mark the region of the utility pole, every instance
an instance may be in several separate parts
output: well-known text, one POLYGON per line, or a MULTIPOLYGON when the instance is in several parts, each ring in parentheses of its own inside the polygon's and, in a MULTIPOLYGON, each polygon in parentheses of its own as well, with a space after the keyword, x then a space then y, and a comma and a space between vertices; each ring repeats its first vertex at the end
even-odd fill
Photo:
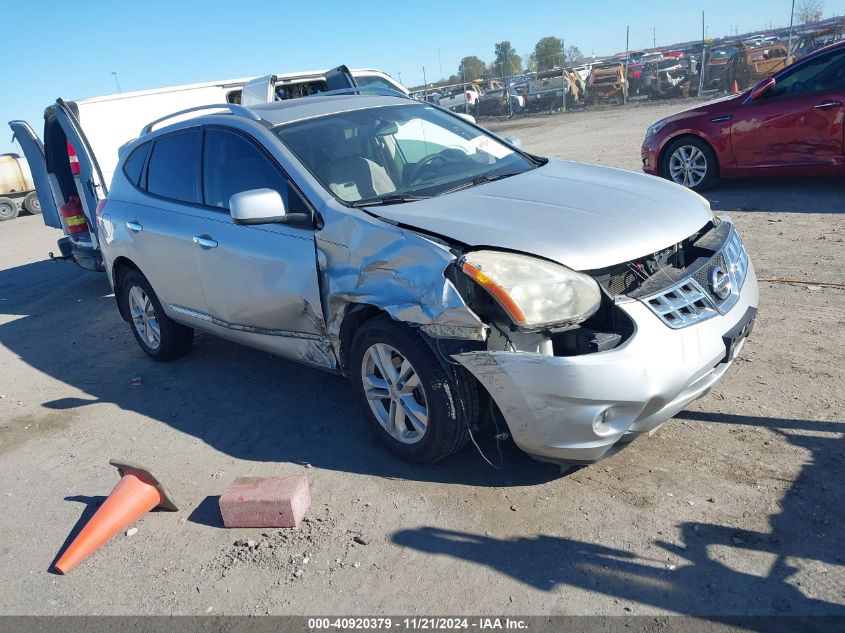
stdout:
POLYGON ((441 53, 439 46, 438 49, 438 61, 440 74, 439 77, 441 81, 444 79, 442 68, 441 53))
POLYGON ((698 95, 700 96, 703 89, 703 83, 705 71, 706 51, 706 34, 704 12, 702 10, 702 50, 700 66, 700 73, 698 95))
POLYGON ((465 113, 468 114, 469 112, 469 103, 467 87, 465 76, 465 71, 462 63, 461 67, 461 71, 463 86, 464 95, 465 103, 465 113))
POLYGON ((113 76, 116 83, 117 89, 120 94, 122 91, 118 78, 117 73, 118 72, 113 70, 111 73, 113 76))
POLYGON ((657 49, 656 48, 656 27, 653 27, 653 48, 657 49))
POLYGON ((795 0, 792 0, 789 33, 787 51, 787 61, 792 52, 793 28, 794 20, 795 4, 795 0))
POLYGON ((626 53, 624 69, 624 75, 622 87, 623 89, 623 105, 627 104, 628 94, 628 75, 629 53, 629 38, 630 26, 626 26, 626 53))
POLYGON ((565 45, 564 40, 565 39, 561 38, 561 67, 562 89, 562 110, 565 114, 566 110, 566 96, 568 91, 567 89, 568 83, 567 85, 565 66, 566 68, 565 49, 565 45))
POLYGON ((424 65, 422 68, 424 83, 423 99, 426 103, 428 101, 427 96, 427 87, 428 89, 427 83, 425 69, 424 65))
POLYGON ((399 83, 402 84, 402 75, 401 71, 397 71, 398 79, 399 79, 399 83))

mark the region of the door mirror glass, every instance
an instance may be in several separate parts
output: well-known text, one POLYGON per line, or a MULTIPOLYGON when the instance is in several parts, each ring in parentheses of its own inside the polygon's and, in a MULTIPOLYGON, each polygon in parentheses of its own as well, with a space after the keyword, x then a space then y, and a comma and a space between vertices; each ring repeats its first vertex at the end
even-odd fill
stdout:
POLYGON ((769 77, 756 85, 751 92, 751 100, 755 101, 766 95, 776 84, 774 77, 769 77))
POLYGON ((267 188, 249 190, 234 194, 230 198, 229 202, 230 214, 236 224, 251 225, 286 221, 286 210, 284 202, 278 191, 267 188))

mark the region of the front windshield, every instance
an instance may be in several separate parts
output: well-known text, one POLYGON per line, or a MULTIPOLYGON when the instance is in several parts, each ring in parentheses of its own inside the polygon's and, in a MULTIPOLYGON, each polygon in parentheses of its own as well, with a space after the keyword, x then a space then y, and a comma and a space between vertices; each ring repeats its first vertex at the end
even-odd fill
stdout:
POLYGON ((344 112, 278 126, 273 130, 324 187, 345 203, 392 200, 399 202, 415 198, 435 196, 458 188, 524 172, 537 166, 531 160, 457 117, 425 104, 405 104, 344 112))

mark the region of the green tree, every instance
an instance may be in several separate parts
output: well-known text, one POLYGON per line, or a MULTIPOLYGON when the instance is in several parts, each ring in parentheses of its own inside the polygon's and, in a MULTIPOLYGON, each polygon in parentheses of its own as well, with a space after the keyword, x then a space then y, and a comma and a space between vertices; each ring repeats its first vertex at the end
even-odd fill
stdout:
POLYGON ((462 76, 466 82, 470 82, 483 77, 487 72, 487 66, 485 62, 476 56, 467 56, 462 59, 458 68, 458 76, 462 76))
POLYGON ((562 66, 564 61, 563 56, 563 43, 561 39, 553 36, 542 37, 536 44, 532 56, 532 69, 543 71, 562 66))
POLYGON ((503 41, 494 45, 495 56, 493 72, 498 75, 508 76, 521 73, 522 69, 522 60, 509 41, 503 41))

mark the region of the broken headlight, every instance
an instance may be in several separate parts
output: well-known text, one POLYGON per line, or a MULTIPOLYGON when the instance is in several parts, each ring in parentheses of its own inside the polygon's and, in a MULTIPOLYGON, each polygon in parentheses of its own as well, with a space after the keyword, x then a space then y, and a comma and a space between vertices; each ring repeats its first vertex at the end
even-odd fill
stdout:
POLYGON ((460 261, 460 269, 491 295, 517 326, 525 328, 535 328, 550 325, 579 323, 595 313, 600 304, 601 296, 598 284, 592 277, 574 271, 561 265, 528 256, 505 252, 477 251, 466 254, 460 261))

